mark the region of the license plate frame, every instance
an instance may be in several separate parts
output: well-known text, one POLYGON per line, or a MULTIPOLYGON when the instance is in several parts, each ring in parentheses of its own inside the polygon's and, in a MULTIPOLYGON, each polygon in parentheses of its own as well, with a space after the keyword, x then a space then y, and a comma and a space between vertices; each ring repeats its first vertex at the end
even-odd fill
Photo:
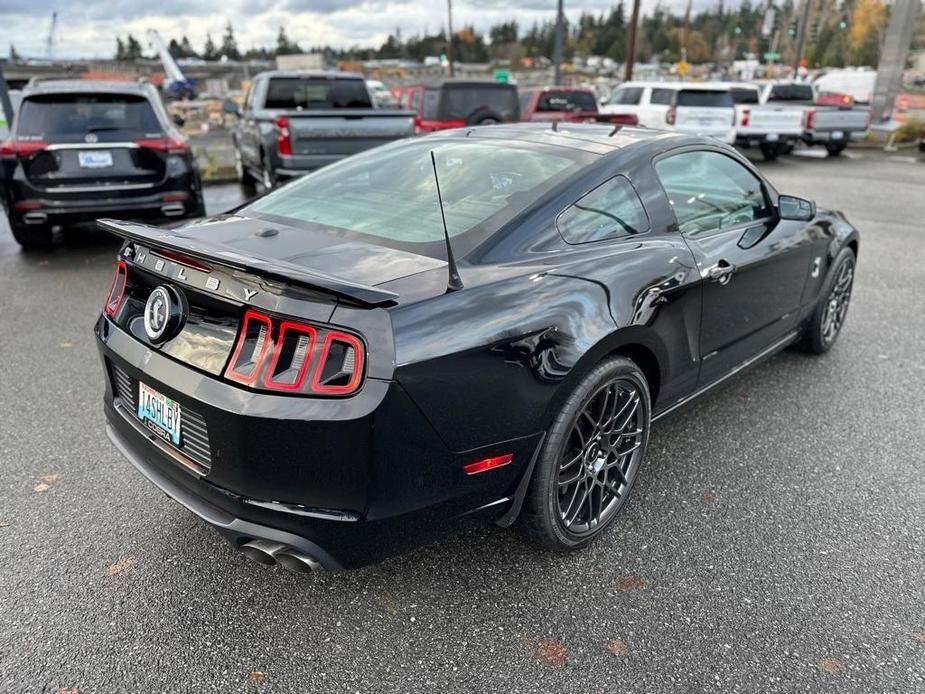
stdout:
POLYGON ((112 152, 105 150, 92 150, 88 151, 78 151, 78 163, 81 168, 92 169, 110 168, 114 165, 112 152))
POLYGON ((150 430, 175 446, 179 447, 181 438, 182 420, 182 410, 180 404, 139 380, 138 385, 138 404, 136 413, 140 421, 150 430))
POLYGON ((843 139, 844 135, 843 131, 833 131, 830 136, 832 140, 839 140, 843 139))

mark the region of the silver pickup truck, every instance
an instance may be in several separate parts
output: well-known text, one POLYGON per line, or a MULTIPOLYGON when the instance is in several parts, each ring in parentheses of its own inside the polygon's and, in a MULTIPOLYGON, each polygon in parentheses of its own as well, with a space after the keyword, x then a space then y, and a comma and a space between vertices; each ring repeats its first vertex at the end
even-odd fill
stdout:
POLYGON ((758 147, 766 160, 773 160, 780 154, 790 150, 803 137, 804 109, 800 106, 793 106, 786 103, 761 103, 760 89, 757 85, 748 83, 729 83, 728 87, 735 105, 735 125, 736 135, 735 144, 742 148, 758 147))
POLYGON ((831 156, 837 156, 844 150, 852 139, 860 139, 868 129, 870 124, 870 109, 851 106, 829 106, 817 104, 817 94, 812 84, 797 82, 775 82, 764 85, 760 102, 803 106, 804 111, 803 134, 801 138, 806 145, 823 145, 831 156))
POLYGON ((413 135, 415 113, 411 111, 376 109, 362 75, 338 72, 272 71, 258 74, 253 80, 233 134, 236 169, 242 183, 251 187, 259 182, 264 189, 270 189, 279 181, 296 177, 340 160, 358 152, 413 135))

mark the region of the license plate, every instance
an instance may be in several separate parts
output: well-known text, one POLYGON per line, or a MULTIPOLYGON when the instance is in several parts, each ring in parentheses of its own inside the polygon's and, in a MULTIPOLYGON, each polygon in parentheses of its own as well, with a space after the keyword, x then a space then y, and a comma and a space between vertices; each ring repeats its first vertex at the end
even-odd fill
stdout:
POLYGON ((841 131, 833 131, 831 134, 831 139, 836 140, 842 139, 844 135, 845 134, 841 131))
POLYGON ((108 151, 82 151, 78 153, 79 165, 83 168, 104 168, 113 166, 113 162, 112 153, 108 151))
POLYGON ((767 134, 766 139, 769 142, 777 142, 779 139, 779 134, 775 133, 771 133, 767 134))
POLYGON ((178 403, 169 398, 143 383, 139 382, 139 391, 137 415, 142 422, 155 433, 177 446, 180 444, 181 420, 181 410, 178 403))

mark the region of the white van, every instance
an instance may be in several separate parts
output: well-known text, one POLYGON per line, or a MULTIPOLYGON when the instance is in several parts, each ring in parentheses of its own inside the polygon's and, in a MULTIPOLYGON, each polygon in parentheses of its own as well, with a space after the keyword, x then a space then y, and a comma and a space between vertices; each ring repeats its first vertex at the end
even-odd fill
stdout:
POLYGON ((869 104, 872 100, 877 74, 873 69, 834 69, 826 72, 817 78, 813 83, 818 93, 826 93, 846 94, 852 97, 856 103, 869 104))
POLYGON ((636 115, 640 126, 713 137, 729 144, 734 143, 736 135, 734 124, 735 108, 728 86, 719 84, 682 82, 625 82, 618 87, 601 109, 603 113, 636 115))

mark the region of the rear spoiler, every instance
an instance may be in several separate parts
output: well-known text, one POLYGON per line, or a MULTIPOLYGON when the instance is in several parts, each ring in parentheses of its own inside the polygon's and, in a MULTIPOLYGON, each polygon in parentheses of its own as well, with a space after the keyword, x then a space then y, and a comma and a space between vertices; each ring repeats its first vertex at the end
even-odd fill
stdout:
POLYGON ((110 219, 99 219, 99 227, 124 239, 184 254, 197 259, 310 289, 324 291, 351 302, 371 307, 394 303, 398 298, 398 294, 371 286, 355 283, 322 273, 309 270, 289 262, 241 254, 222 246, 211 244, 199 238, 194 238, 183 233, 183 229, 170 230, 133 222, 110 219))

